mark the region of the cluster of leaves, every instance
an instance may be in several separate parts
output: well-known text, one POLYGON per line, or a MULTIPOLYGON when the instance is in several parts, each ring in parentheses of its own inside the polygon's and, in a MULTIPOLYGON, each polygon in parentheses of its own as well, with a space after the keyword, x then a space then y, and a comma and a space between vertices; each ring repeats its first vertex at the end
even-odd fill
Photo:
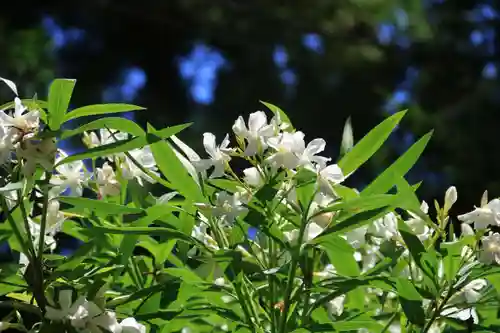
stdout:
MULTIPOLYGON (((480 208, 458 217, 466 223, 476 222, 477 233, 465 223, 460 238, 455 236, 448 212, 457 199, 456 188, 447 190, 442 208, 437 201, 435 220, 428 215, 426 204, 419 202, 415 193, 420 184, 410 185, 404 176, 417 161, 432 135, 427 133, 360 192, 341 184, 377 152, 406 113, 401 112, 389 117, 353 146, 351 125, 347 124, 342 145, 345 154, 333 165, 327 157, 317 156, 326 147, 323 139, 312 140, 306 147, 303 133, 297 130, 283 111, 270 103, 263 103, 275 115, 268 124, 265 112, 251 113, 247 126, 241 116, 233 126, 237 145, 231 148, 228 135, 219 147, 211 133, 204 133, 204 145, 210 158, 203 159, 175 135, 190 125, 186 124, 158 130, 148 123, 146 131, 130 120, 107 116, 71 130, 62 126, 72 119, 142 109, 134 105, 116 104, 86 106, 67 112, 75 80, 55 80, 51 86, 47 102, 35 99, 18 100, 4 105, 1 118, 3 159, 1 164, 7 172, 0 186, 3 222, 0 226, 0 239, 21 254, 19 262, 0 267, 0 304, 12 310, 1 322, 0 330, 6 327, 32 332, 110 332, 114 333, 157 332, 352 332, 448 332, 464 330, 494 332, 500 328, 497 312, 500 270, 491 264, 500 263, 500 234, 488 234, 490 225, 500 225, 500 200, 483 201, 480 208), (89 149, 69 156, 56 146, 59 141, 80 134, 89 149), (82 245, 73 254, 60 253, 53 235, 61 232, 80 241, 82 245), (165 194, 157 198, 148 191, 143 181, 163 185, 165 194), (241 176, 230 167, 232 158, 250 164, 241 176), (83 160, 91 161, 91 172, 83 160), (6 111, 16 108, 12 117, 6 111)), ((14 83, 4 80, 17 93, 14 83)))

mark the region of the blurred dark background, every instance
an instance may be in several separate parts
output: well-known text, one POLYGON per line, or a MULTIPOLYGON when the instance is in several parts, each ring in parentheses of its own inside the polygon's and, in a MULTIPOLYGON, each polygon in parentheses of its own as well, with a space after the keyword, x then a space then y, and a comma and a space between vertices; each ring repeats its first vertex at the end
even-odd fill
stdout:
MULTIPOLYGON (((392 0, 294 0, 285 5, 278 1, 196 0, 148 0, 26 1, 18 0, 2 7, 0 14, 0 74, 17 82, 23 96, 30 98, 35 91, 44 99, 50 80, 56 77, 77 78, 77 83, 72 106, 105 102, 128 102, 148 107, 147 111, 135 114, 135 119, 144 124, 149 121, 157 127, 187 122, 196 123, 180 137, 200 151, 203 131, 215 132, 221 140, 237 117, 264 108, 258 100, 264 100, 280 106, 288 113, 295 125, 304 131, 308 140, 321 136, 328 141, 328 156, 338 157, 342 129, 347 118, 351 115, 356 141, 383 119, 396 111, 408 108, 409 112, 388 145, 351 180, 352 185, 363 187, 419 137, 434 128, 434 136, 422 159, 409 176, 409 182, 425 181, 419 190, 420 196, 431 202, 436 196, 441 202, 446 188, 452 183, 458 187, 459 201, 453 212, 466 212, 479 203, 482 192, 488 188, 491 197, 500 195, 500 152, 497 146, 500 121, 499 50, 497 31, 500 21, 500 5, 498 1, 392 0)), ((0 92, 3 99, 11 98, 6 88, 0 92)))

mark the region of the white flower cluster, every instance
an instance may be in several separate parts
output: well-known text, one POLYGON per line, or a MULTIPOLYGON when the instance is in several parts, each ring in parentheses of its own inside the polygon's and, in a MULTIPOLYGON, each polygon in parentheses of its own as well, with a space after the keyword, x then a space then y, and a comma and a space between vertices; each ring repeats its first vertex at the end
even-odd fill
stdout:
POLYGON ((458 219, 465 223, 462 226, 462 230, 465 235, 474 235, 474 231, 469 226, 469 224, 473 224, 476 230, 486 234, 481 238, 482 244, 482 248, 479 257, 480 261, 486 264, 491 264, 493 263, 500 264, 500 233, 488 231, 489 226, 500 226, 500 199, 496 198, 488 202, 487 196, 487 192, 484 193, 480 207, 477 207, 471 212, 458 216, 458 219))
POLYGON ((82 296, 78 297, 73 303, 73 291, 68 289, 59 291, 58 302, 59 308, 55 305, 47 306, 46 311, 45 318, 52 321, 68 323, 79 332, 83 333, 90 332, 132 333, 146 333, 146 327, 138 322, 132 317, 126 318, 119 323, 114 312, 103 309, 93 302, 88 300, 82 296))

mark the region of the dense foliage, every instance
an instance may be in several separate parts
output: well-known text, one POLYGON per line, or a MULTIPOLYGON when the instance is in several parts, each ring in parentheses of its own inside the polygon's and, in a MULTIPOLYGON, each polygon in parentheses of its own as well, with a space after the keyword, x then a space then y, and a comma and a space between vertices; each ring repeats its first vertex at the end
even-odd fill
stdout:
MULTIPOLYGON (((107 116, 69 130, 68 126, 74 119, 143 109, 129 104, 97 104, 67 111, 76 80, 58 79, 51 84, 47 100, 17 98, 3 106, 0 114, 1 212, 0 239, 19 255, 19 262, 0 265, 0 305, 9 311, 0 323, 0 330, 8 328, 32 332, 107 332, 118 333, 171 332, 388 332, 496 332, 500 327, 497 316, 500 269, 500 235, 490 229, 500 225, 500 199, 488 200, 486 192, 475 210, 459 216, 461 231, 455 233, 449 212, 458 199, 456 187, 449 187, 442 200, 435 201, 436 216, 429 216, 427 203, 418 201, 415 192, 421 184, 409 184, 405 177, 425 149, 432 133, 423 136, 361 191, 345 186, 345 181, 380 149, 406 113, 392 114, 354 145, 350 122, 345 125, 341 145, 342 157, 336 162, 323 155, 327 142, 319 138, 309 141, 281 109, 269 103, 262 103, 270 111, 258 111, 236 119, 231 134, 221 140, 208 131, 202 135, 205 153, 201 156, 176 136, 190 124, 157 129, 148 123, 146 130, 126 118, 107 116), (88 149, 69 155, 59 148, 60 141, 79 136, 88 149), (61 233, 76 239, 82 244, 73 254, 63 251, 57 240, 61 233), (160 197, 150 192, 148 185, 156 182, 165 189, 160 197), (236 160, 247 166, 240 174, 231 167, 236 160)), ((17 96, 17 86, 11 81, 2 79, 17 96)))

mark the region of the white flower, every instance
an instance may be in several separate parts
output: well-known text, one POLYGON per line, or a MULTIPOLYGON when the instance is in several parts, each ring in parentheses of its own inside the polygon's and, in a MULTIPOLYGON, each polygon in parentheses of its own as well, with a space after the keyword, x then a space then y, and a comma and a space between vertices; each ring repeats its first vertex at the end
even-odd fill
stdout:
MULTIPOLYGON (((45 138, 47 139, 38 140, 32 139, 24 141, 19 145, 17 146, 16 155, 19 159, 23 158, 25 161, 23 168, 24 175, 32 175, 36 169, 37 164, 42 166, 47 171, 52 171, 57 150, 55 141, 51 138, 45 138)), ((62 156, 66 157, 67 155, 62 156)))
POLYGON ((457 200, 458 196, 455 186, 452 186, 448 188, 445 194, 444 209, 445 212, 448 212, 449 210, 457 200))
POLYGON ((484 206, 478 208, 476 207, 474 211, 458 216, 458 219, 464 222, 469 224, 474 222, 474 227, 477 229, 484 229, 491 225, 496 226, 500 225, 500 199, 494 199, 484 206))
POLYGON ((475 308, 460 309, 456 307, 451 307, 446 309, 441 312, 441 316, 453 318, 458 319, 464 321, 468 320, 472 317, 474 324, 478 324, 479 320, 477 313, 475 309, 475 308))
MULTIPOLYGON (((37 223, 30 218, 28 216, 28 220, 29 230, 33 240, 33 244, 34 244, 36 249, 38 249, 41 233, 41 227, 39 223, 37 223)), ((55 249, 57 245, 55 240, 52 235, 56 233, 51 231, 54 231, 52 230, 46 230, 44 237, 44 242, 46 246, 48 246, 51 251, 55 250, 55 249)))
POLYGON ((368 233, 386 240, 389 240, 395 237, 399 234, 397 226, 397 217, 392 211, 384 216, 376 220, 369 226, 367 231, 368 233))
POLYGON ((216 146, 216 138, 214 134, 210 133, 203 133, 203 144, 207 153, 210 158, 208 159, 195 160, 191 161, 198 172, 205 171, 213 166, 214 168, 210 178, 217 178, 223 176, 226 164, 231 160, 230 154, 233 152, 233 149, 228 147, 230 143, 228 134, 226 135, 220 146, 216 146))
POLYGON ((327 264, 321 272, 315 272, 314 275, 322 279, 330 278, 335 276, 336 275, 336 271, 335 267, 331 264, 327 264))
MULTIPOLYGON (((69 188, 69 196, 82 196, 83 190, 83 186, 91 176, 84 170, 84 165, 82 161, 75 161, 69 163, 63 164, 56 167, 57 173, 51 177, 50 182, 54 187, 50 191, 50 197, 55 197, 57 196, 69 188)), ((63 151, 59 160, 67 156, 63 151)))
POLYGON ((53 199, 48 202, 47 212, 46 225, 46 233, 52 236, 61 230, 63 224, 66 218, 59 210, 60 205, 58 201, 53 199))
POLYGON ((252 168, 247 168, 243 170, 244 176, 244 180, 248 185, 256 187, 260 187, 260 186, 264 185, 264 180, 258 168, 254 167, 250 167, 252 168))
POLYGON ((108 144, 119 141, 126 140, 129 138, 127 133, 120 132, 117 130, 103 128, 99 130, 99 138, 95 132, 88 134, 84 131, 84 137, 87 144, 90 148, 108 144))
MULTIPOLYGON (((429 238, 432 234, 433 230, 427 225, 426 221, 422 219, 416 214, 409 212, 412 218, 406 221, 405 221, 420 240, 425 240, 429 238)), ((428 204, 423 200, 420 209, 424 214, 427 214, 429 209, 428 204)))
POLYGON ((14 149, 13 138, 12 131, 5 127, 0 125, 0 166, 7 162, 10 162, 12 153, 14 149))
POLYGON ((379 246, 375 245, 370 245, 365 247, 365 249, 364 253, 361 257, 362 271, 365 272, 372 268, 376 265, 380 258, 379 255, 379 246))
POLYGON ((30 133, 39 128, 39 111, 30 111, 25 114, 26 107, 22 105, 21 101, 17 96, 14 101, 15 105, 14 111, 11 117, 6 113, 0 110, 0 125, 12 127, 20 131, 24 134, 30 133))
MULTIPOLYGON (((305 229, 303 237, 303 242, 308 242, 312 240, 318 236, 322 233, 324 229, 314 222, 309 222, 305 229)), ((290 243, 295 244, 297 243, 299 235, 299 229, 295 229, 287 232, 283 232, 285 237, 290 243)))
POLYGON ((222 217, 227 223, 232 223, 236 217, 248 211, 242 204, 239 193, 232 194, 232 195, 226 192, 220 192, 216 194, 216 201, 215 206, 213 209, 213 214, 218 217, 222 217))
POLYGON ((214 284, 217 286, 221 287, 225 285, 225 281, 223 277, 218 277, 220 278, 216 278, 214 281, 214 284))
POLYGON ((465 223, 461 223, 460 225, 461 229, 461 234, 464 236, 471 236, 475 235, 474 231, 471 226, 465 223))
POLYGON ((345 295, 340 295, 327 303, 326 306, 328 313, 333 316, 339 316, 343 313, 344 309, 344 307, 345 295))
POLYGON ((326 166, 326 163, 332 159, 326 157, 320 156, 315 156, 324 151, 326 144, 325 139, 318 138, 311 141, 302 151, 298 156, 299 160, 299 165, 306 167, 310 169, 315 170, 315 164, 322 168, 326 166))
POLYGON ((299 165, 299 155, 303 153, 305 148, 304 137, 304 133, 299 131, 292 133, 285 132, 276 137, 269 138, 268 145, 276 151, 265 160, 276 167, 283 167, 289 169, 293 169, 299 165))
POLYGON ((97 184, 98 184, 100 188, 100 192, 101 196, 115 196, 120 194, 120 190, 121 186, 117 179, 116 180, 116 175, 112 167, 106 162, 105 162, 101 168, 97 168, 96 171, 97 184))
POLYGON ((500 264, 500 233, 494 233, 489 235, 482 238, 482 250, 480 254, 479 259, 481 262, 489 264, 493 263, 500 264))
POLYGON ((208 248, 210 248, 214 250, 219 250, 217 243, 211 236, 207 234, 207 228, 205 224, 201 224, 197 226, 195 225, 191 233, 191 237, 192 237, 200 241, 205 244, 208 248))
POLYGON ((464 302, 471 304, 477 303, 480 299, 482 295, 481 291, 488 285, 487 281, 483 279, 475 279, 467 284, 466 287, 465 285, 459 294, 460 299, 464 302))
POLYGON ((46 308, 46 312, 45 317, 50 320, 61 321, 67 319, 76 313, 79 307, 83 305, 87 300, 83 297, 79 297, 74 303, 72 299, 73 291, 68 289, 60 290, 58 297, 59 308, 49 305, 46 308))
POLYGON ((309 212, 309 216, 312 217, 313 222, 317 223, 320 227, 325 228, 329 225, 334 215, 334 212, 327 212, 317 215, 316 214, 323 209, 327 207, 335 199, 330 196, 322 193, 317 193, 314 198, 310 206, 309 212))
POLYGON ((366 237, 367 229, 369 229, 365 226, 363 226, 349 231, 343 236, 352 247, 356 249, 360 248, 360 247, 366 243, 366 237))
POLYGON ((149 146, 146 146, 141 149, 135 149, 130 151, 129 153, 132 159, 125 155, 124 161, 121 165, 120 164, 124 179, 131 179, 135 178, 140 185, 143 186, 143 180, 145 180, 152 184, 156 182, 153 178, 143 171, 140 167, 136 165, 133 160, 136 162, 146 170, 158 176, 159 176, 156 171, 157 169, 155 160, 152 152, 149 146))
POLYGON ((125 319, 120 322, 121 330, 122 333, 146 333, 146 327, 143 325, 137 322, 134 317, 130 317, 125 319))
POLYGON ((339 184, 345 180, 343 173, 339 166, 336 164, 332 164, 318 169, 318 177, 317 179, 320 191, 325 194, 336 197, 336 194, 331 184, 339 184))
POLYGON ((274 135, 274 127, 267 124, 267 117, 265 113, 260 111, 249 114, 248 127, 247 128, 243 119, 240 115, 238 118, 232 128, 234 133, 238 136, 247 140, 247 145, 245 151, 245 155, 250 156, 256 155, 259 151, 262 152, 267 148, 266 140, 274 135))

